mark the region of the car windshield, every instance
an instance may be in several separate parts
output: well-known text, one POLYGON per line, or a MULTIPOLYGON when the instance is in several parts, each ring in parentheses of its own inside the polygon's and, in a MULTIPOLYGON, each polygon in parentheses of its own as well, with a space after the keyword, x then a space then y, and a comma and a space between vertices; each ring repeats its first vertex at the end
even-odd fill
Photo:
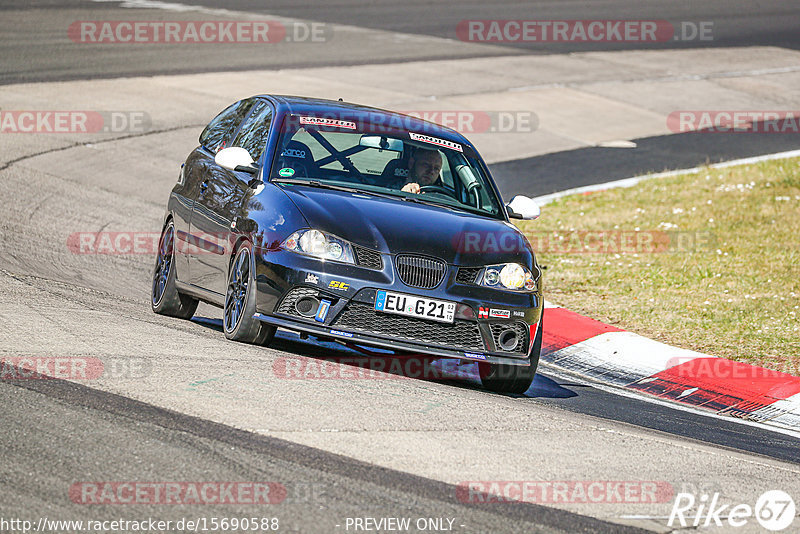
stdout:
POLYGON ((403 130, 387 131, 386 127, 337 119, 292 115, 285 118, 269 179, 274 182, 307 183, 314 186, 343 187, 383 196, 390 195, 399 199, 433 204, 496 218, 504 218, 499 201, 482 166, 469 147, 428 133, 403 130), (418 184, 419 192, 413 192, 413 186, 406 187, 407 191, 401 190, 408 184, 418 184))

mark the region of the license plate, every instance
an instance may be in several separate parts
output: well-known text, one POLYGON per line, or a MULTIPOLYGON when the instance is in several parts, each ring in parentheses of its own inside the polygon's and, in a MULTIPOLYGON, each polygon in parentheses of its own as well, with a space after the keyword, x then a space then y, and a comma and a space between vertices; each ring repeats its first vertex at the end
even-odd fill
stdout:
POLYGON ((452 302, 426 298, 417 296, 379 290, 376 295, 375 310, 378 311, 414 317, 448 323, 453 323, 456 303, 452 302))

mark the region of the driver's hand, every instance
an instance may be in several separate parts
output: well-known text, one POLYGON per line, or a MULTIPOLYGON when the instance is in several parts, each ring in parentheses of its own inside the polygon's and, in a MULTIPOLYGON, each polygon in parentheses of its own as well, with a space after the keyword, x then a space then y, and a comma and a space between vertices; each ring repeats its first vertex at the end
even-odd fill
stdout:
POLYGON ((411 182, 413 183, 408 183, 403 186, 401 190, 401 191, 410 193, 419 194, 420 190, 420 187, 418 183, 411 182))

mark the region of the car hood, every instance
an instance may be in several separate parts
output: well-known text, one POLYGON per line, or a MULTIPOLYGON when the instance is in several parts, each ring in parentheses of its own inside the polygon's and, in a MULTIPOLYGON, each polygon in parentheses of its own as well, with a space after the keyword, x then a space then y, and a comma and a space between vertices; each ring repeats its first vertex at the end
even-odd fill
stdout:
POLYGON ((311 227, 334 234, 355 244, 390 253, 409 252, 437 257, 456 265, 481 265, 514 261, 530 266, 533 260, 530 246, 522 234, 512 225, 504 221, 431 205, 300 185, 280 186, 301 212, 311 227))

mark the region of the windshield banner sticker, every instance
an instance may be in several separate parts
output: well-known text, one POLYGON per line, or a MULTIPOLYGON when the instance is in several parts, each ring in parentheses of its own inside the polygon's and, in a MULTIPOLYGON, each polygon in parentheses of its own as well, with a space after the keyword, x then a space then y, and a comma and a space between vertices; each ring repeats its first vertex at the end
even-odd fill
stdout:
POLYGON ((458 143, 434 137, 416 133, 412 132, 409 132, 409 137, 413 140, 424 142, 456 150, 460 152, 463 152, 462 146, 458 143))
POLYGON ((356 130, 356 126, 355 122, 319 117, 311 117, 299 116, 300 124, 306 124, 322 126, 328 126, 356 130))

